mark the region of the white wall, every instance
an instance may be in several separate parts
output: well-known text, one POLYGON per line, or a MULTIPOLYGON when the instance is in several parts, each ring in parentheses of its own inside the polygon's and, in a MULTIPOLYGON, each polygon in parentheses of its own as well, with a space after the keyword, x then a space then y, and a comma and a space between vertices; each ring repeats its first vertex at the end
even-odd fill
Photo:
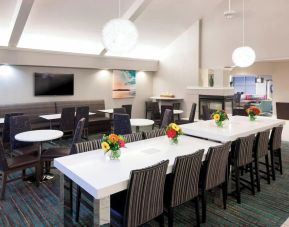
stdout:
POLYGON ((154 83, 154 95, 158 96, 160 93, 168 91, 174 93, 178 97, 186 99, 182 108, 186 111, 191 105, 191 100, 186 100, 187 86, 198 86, 199 80, 199 21, 191 26, 188 30, 181 35, 164 51, 160 60, 159 61, 159 71, 155 72, 154 83))
POLYGON ((153 81, 153 75, 149 72, 137 72, 137 93, 135 98, 129 99, 112 99, 112 70, 106 70, 85 69, 69 68, 43 67, 21 66, 0 66, 0 105, 5 104, 21 103, 70 100, 86 100, 105 99, 105 108, 119 107, 123 104, 133 104, 133 117, 144 117, 144 112, 145 102, 153 93, 152 83, 153 81), (75 87, 74 96, 37 97, 34 97, 34 72, 65 73, 74 73, 75 87))
MULTIPOLYGON (((288 43, 289 37, 289 30, 286 22, 289 21, 289 0, 245 0, 246 5, 246 24, 245 28, 246 34, 246 44, 255 49, 257 60, 278 59, 289 58, 289 47, 288 43)), ((227 8, 228 1, 224 1, 211 13, 202 19, 201 60, 201 68, 222 68, 226 66, 231 66, 233 63, 231 59, 232 53, 234 49, 242 44, 242 0, 234 0, 232 3, 232 9, 238 12, 237 14, 233 19, 229 20, 224 18, 223 13, 227 8)))

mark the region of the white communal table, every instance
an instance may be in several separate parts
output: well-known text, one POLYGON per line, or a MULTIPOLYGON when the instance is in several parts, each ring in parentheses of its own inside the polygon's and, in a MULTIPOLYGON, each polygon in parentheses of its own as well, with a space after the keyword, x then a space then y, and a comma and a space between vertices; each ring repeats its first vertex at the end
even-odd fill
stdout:
POLYGON ((4 118, 0 118, 0 124, 4 124, 4 118))
POLYGON ((136 132, 139 132, 139 128, 142 127, 146 126, 150 126, 154 125, 154 121, 153 120, 145 119, 130 119, 131 126, 137 127, 136 128, 136 132))
POLYGON ((187 136, 180 136, 178 145, 171 145, 167 137, 164 136, 126 144, 127 148, 123 148, 120 160, 108 160, 105 156, 102 150, 91 151, 59 158, 54 160, 54 166, 61 172, 60 177, 60 203, 65 227, 66 221, 65 216, 70 215, 70 199, 68 190, 64 189, 65 178, 69 178, 91 195, 94 199, 93 206, 93 220, 94 226, 98 226, 110 223, 110 195, 121 191, 127 189, 130 173, 133 170, 147 167, 155 164, 163 160, 169 160, 169 164, 167 174, 171 173, 175 159, 178 156, 194 153, 200 149, 207 151, 209 147, 220 145, 219 143, 187 136))
POLYGON ((226 120, 222 128, 216 126, 215 122, 213 120, 205 121, 200 121, 193 123, 181 125, 184 134, 208 139, 222 142, 223 143, 230 141, 235 141, 237 138, 246 136, 276 127, 285 124, 285 120, 273 119, 271 118, 258 116, 255 121, 250 121, 248 117, 244 116, 231 116, 227 122, 226 120))

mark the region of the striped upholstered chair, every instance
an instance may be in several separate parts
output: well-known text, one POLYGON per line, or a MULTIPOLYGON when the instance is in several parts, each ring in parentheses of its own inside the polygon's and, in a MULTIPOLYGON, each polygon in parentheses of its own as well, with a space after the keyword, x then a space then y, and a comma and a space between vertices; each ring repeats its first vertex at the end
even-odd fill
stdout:
POLYGON ((163 213, 164 203, 164 188, 166 176, 166 173, 169 161, 167 160, 159 163, 153 166, 148 167, 143 169, 135 170, 131 172, 130 178, 128 186, 128 190, 115 194, 111 196, 111 226, 119 226, 120 221, 120 226, 129 227, 133 227, 141 225, 146 223, 149 221, 159 217, 161 221, 160 226, 164 226, 164 218, 163 213))
POLYGON ((141 132, 137 132, 139 133, 134 133, 123 135, 124 139, 125 137, 126 143, 134 142, 138 141, 143 140, 143 133, 141 132))
MULTIPOLYGON (((96 139, 98 140, 94 140, 83 142, 76 143, 73 145, 75 153, 81 153, 89 151, 96 150, 101 148, 101 139, 96 139)), ((81 187, 77 185, 77 189, 76 204, 76 214, 75 219, 77 223, 79 221, 80 205, 82 192, 81 187)))
POLYGON ((272 130, 269 142, 269 147, 271 159, 271 163, 272 179, 275 180, 275 169, 279 170, 281 175, 282 174, 283 174, 282 162, 281 149, 281 144, 283 127, 281 126, 277 127, 274 127, 272 130), (275 157, 277 157, 276 163, 275 161, 275 157), (275 167, 275 165, 276 164, 279 166, 275 167))
POLYGON ((227 191, 227 182, 228 178, 227 176, 227 172, 229 153, 231 147, 231 143, 229 142, 219 146, 209 148, 207 155, 206 154, 206 159, 203 164, 201 171, 200 184, 201 188, 202 206, 202 222, 205 223, 206 221, 206 208, 207 192, 210 190, 220 186, 222 187, 223 199, 223 203, 224 209, 226 209, 227 191))
POLYGON ((237 201, 240 205, 241 201, 240 185, 242 181, 242 185, 250 189, 253 196, 254 194, 255 196, 254 176, 253 169, 253 152, 255 136, 254 134, 253 134, 246 137, 243 137, 236 140, 233 151, 232 152, 231 164, 233 168, 233 172, 232 170, 234 176, 233 180, 235 180, 236 184, 236 195, 237 201), (242 178, 241 177, 241 173, 242 169, 246 168, 249 167, 250 177, 250 184, 249 186, 247 185, 248 181, 242 178))
POLYGON ((269 154, 268 149, 268 144, 269 140, 270 130, 265 130, 267 131, 259 132, 257 135, 255 139, 253 156, 254 160, 254 166, 257 184, 257 191, 259 191, 261 190, 260 185, 260 172, 266 174, 267 183, 270 184, 270 169, 268 154, 269 154), (266 168, 266 172, 260 170, 259 166, 260 162, 262 164, 265 164, 266 168), (258 161, 263 158, 265 158, 265 163, 258 161))
POLYGON ((163 129, 158 129, 144 132, 144 138, 147 139, 158 137, 166 135, 165 129, 161 128, 163 129))
POLYGON ((180 156, 175 159, 175 163, 173 169, 172 174, 167 177, 165 188, 165 206, 168 211, 168 218, 169 216, 168 225, 169 227, 173 227, 174 208, 184 203, 189 201, 194 200, 196 213, 197 226, 200 226, 199 209, 199 202, 198 198, 199 190, 199 179, 202 162, 202 158, 205 150, 200 150, 195 153, 183 156, 180 156))

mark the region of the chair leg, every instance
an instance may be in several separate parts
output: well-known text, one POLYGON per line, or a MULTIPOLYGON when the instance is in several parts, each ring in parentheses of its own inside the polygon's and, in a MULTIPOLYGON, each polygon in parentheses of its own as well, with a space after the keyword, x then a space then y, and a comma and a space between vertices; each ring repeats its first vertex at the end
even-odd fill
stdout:
POLYGON ((195 210, 196 218, 197 226, 199 227, 200 225, 200 220, 199 205, 199 199, 197 196, 194 200, 195 204, 195 210))
POLYGON ((254 178, 253 167, 253 163, 250 163, 249 165, 250 173, 251 187, 252 196, 253 195, 255 195, 255 191, 254 178))
POLYGON ((259 165, 258 158, 255 158, 254 162, 255 166, 255 171, 257 172, 255 172, 257 184, 257 191, 260 192, 261 191, 260 186, 260 180, 259 165))
POLYGON ((222 189, 223 203, 223 208, 226 209, 227 194, 227 183, 226 182, 222 184, 222 189))
POLYGON ((239 203, 241 203, 240 187, 240 176, 239 167, 235 166, 236 183, 236 193, 237 203, 241 204, 239 203))
POLYGON ((80 186, 77 185, 77 189, 76 204, 76 214, 75 221, 78 222, 79 222, 80 207, 81 197, 81 190, 80 186))
POLYGON ((36 182, 36 186, 39 187, 40 183, 40 172, 41 166, 39 162, 35 167, 35 174, 36 182))
POLYGON ((160 214, 159 221, 160 227, 164 227, 165 226, 164 221, 165 223, 164 218, 164 214, 162 214, 161 216, 160 214))
POLYGON ((0 200, 4 200, 5 196, 5 192, 7 179, 7 175, 4 171, 2 174, 1 190, 0 200))
POLYGON ((169 208, 168 213, 168 227, 173 227, 174 212, 173 208, 169 208))
POLYGON ((69 186, 70 200, 70 212, 72 216, 73 213, 73 181, 69 179, 69 186))
POLYGON ((275 166, 274 155, 274 151, 272 150, 270 150, 271 162, 271 166, 272 176, 272 180, 275 181, 276 180, 275 173, 275 166))
POLYGON ((269 159, 267 154, 265 157, 266 169, 266 171, 267 183, 270 184, 270 172, 269 159))
POLYGON ((203 190, 202 195, 202 223, 205 223, 206 221, 206 198, 207 200, 206 196, 207 198, 206 192, 207 191, 203 190))
POLYGON ((282 160, 281 153, 281 149, 278 150, 279 165, 279 169, 281 176, 283 173, 282 160))

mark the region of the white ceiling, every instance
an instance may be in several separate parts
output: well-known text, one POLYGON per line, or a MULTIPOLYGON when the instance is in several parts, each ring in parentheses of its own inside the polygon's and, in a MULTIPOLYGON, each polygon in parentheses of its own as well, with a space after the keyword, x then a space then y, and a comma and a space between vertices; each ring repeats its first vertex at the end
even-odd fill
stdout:
MULTIPOLYGON (((35 0, 31 11, 17 47, 45 50, 63 51, 66 52, 92 54, 99 54, 103 50, 103 46, 101 42, 101 31, 104 24, 110 19, 118 17, 118 0, 35 0)), ((139 31, 139 42, 135 49, 128 53, 120 55, 125 57, 157 59, 163 49, 171 43, 182 33, 187 30, 192 23, 214 9, 222 0, 151 0, 150 4, 138 16, 134 21, 139 31)), ((11 24, 13 24, 13 14, 17 4, 17 0, 0 0, 0 45, 7 46, 11 32, 11 24)), ((136 0, 121 0, 121 14, 125 13, 136 0)), ((108 53, 105 55, 113 55, 113 53, 108 53)))

